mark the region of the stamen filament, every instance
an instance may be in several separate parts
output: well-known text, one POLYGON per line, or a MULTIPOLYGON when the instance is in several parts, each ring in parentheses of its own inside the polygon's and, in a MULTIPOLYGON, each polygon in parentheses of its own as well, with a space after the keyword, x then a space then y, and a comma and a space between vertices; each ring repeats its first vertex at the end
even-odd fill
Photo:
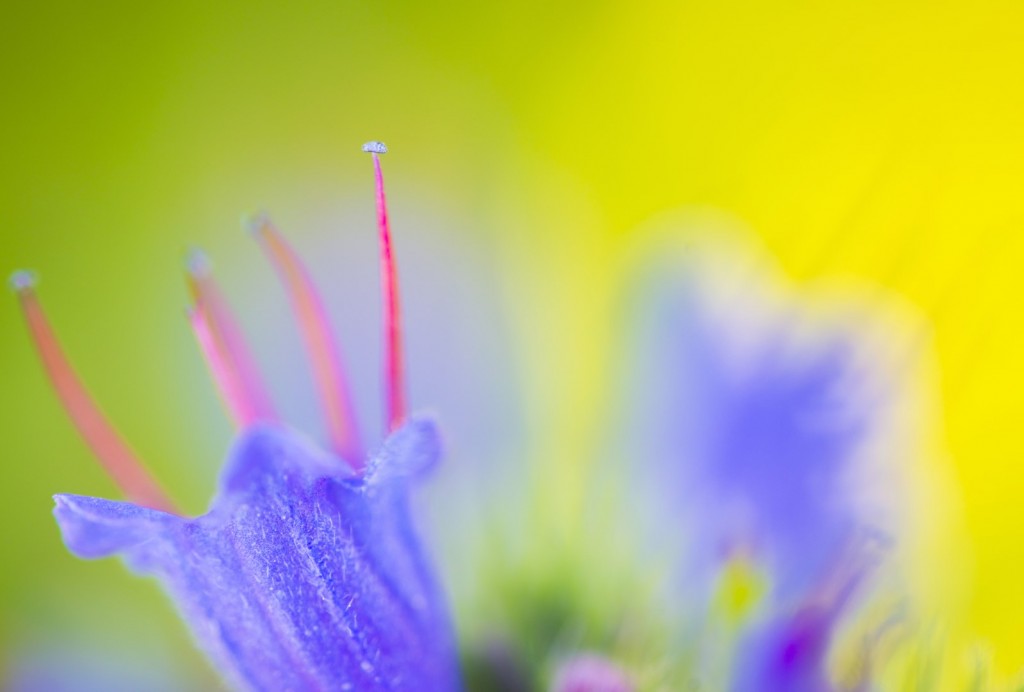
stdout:
POLYGON ((236 380, 237 376, 233 369, 225 360, 224 355, 211 329, 207 318, 202 308, 195 306, 188 311, 187 316, 207 366, 221 396, 223 403, 236 427, 240 428, 247 424, 249 410, 236 380))
POLYGON ((129 499, 137 504, 163 511, 177 513, 173 503, 93 401, 66 358, 35 294, 34 281, 29 273, 19 271, 11 279, 38 352, 54 388, 73 423, 102 466, 129 499))
POLYGON ((383 177, 379 155, 388 151, 381 142, 370 142, 362 146, 364 151, 371 153, 374 162, 378 223, 380 235, 382 292, 384 316, 385 372, 388 430, 392 431, 399 427, 406 417, 406 388, 404 370, 400 307, 399 303, 397 273, 393 252, 385 197, 383 177))
POLYGON ((363 456, 353 403, 336 341, 333 337, 323 303, 309 274, 299 257, 266 216, 261 216, 252 222, 252 231, 274 265, 288 293, 301 330, 307 352, 314 370, 314 378, 318 388, 334 450, 357 471, 362 468, 363 456))
POLYGON ((212 275, 207 258, 198 250, 190 256, 188 263, 188 274, 189 284, 197 309, 201 311, 226 371, 231 373, 232 387, 228 389, 237 407, 239 417, 243 425, 249 425, 260 420, 274 420, 276 417, 254 363, 241 332, 212 275))

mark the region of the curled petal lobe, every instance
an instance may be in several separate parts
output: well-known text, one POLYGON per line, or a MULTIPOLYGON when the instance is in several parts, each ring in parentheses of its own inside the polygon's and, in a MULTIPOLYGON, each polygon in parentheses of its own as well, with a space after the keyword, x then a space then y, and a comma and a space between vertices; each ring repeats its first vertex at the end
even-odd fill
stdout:
POLYGON ((77 495, 61 494, 54 496, 55 504, 54 513, 68 549, 79 557, 90 559, 104 557, 120 552, 132 550, 142 544, 160 537, 181 520, 176 516, 130 503, 77 495))
POLYGON ((442 441, 436 425, 429 418, 417 417, 411 419, 386 440, 383 447, 376 457, 371 461, 367 471, 368 482, 384 482, 392 479, 413 478, 420 476, 432 470, 440 457, 442 450, 442 441))

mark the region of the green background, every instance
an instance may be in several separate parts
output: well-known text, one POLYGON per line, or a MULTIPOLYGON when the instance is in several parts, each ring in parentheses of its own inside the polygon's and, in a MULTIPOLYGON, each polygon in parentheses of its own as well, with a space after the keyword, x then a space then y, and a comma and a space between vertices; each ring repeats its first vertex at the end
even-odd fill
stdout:
MULTIPOLYGON (((689 207, 720 209, 744 221, 797 284, 823 277, 856 277, 901 298, 923 315, 936 359, 937 440, 952 461, 966 545, 952 542, 938 564, 922 564, 922 573, 969 584, 967 600, 946 609, 947 627, 960 639, 986 642, 1002 675, 1024 666, 1022 578, 1024 574, 1020 416, 1024 383, 1022 200, 1024 12, 1018 2, 875 2, 644 1, 572 3, 179 3, 151 6, 111 3, 4 4, 0 22, 0 266, 39 270, 40 294, 70 356, 99 401, 187 510, 199 513, 206 505, 231 434, 185 324, 180 256, 194 242, 212 253, 245 323, 259 324, 269 271, 238 229, 238 216, 267 207, 309 252, 326 228, 373 252, 369 163, 357 150, 364 139, 383 138, 399 247, 424 218, 433 230, 414 243, 429 269, 430 241, 467 250, 466 274, 486 284, 508 335, 490 356, 495 372, 515 374, 513 409, 520 441, 492 445, 488 464, 549 468, 533 502, 549 510, 555 538, 573 534, 590 447, 609 410, 610 368, 620 346, 614 307, 639 227, 662 214, 689 207)), ((0 305, 2 443, 0 637, 8 670, 29 651, 69 645, 155 657, 206 682, 210 676, 154 585, 129 577, 116 562, 82 563, 66 555, 49 514, 54 491, 117 496, 65 419, 41 372, 13 298, 0 305)), ((474 581, 475 565, 445 562, 461 623, 472 623, 471 602, 488 588, 474 581)), ((376 259, 339 259, 338 269, 372 277, 376 259)), ((375 307, 375 285, 341 299, 375 307)), ((358 367, 376 373, 369 345, 358 367)), ((432 392, 415 390, 415 404, 431 404, 432 392)))

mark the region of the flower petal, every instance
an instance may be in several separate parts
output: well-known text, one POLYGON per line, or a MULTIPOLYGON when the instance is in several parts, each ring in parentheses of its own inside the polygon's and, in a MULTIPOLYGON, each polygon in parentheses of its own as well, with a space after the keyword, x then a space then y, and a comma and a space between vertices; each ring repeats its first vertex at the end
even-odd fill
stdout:
POLYGON ((90 498, 58 499, 59 521, 70 504, 76 537, 94 529, 97 516, 115 526, 100 523, 105 542, 85 541, 83 552, 95 557, 120 550, 135 569, 160 577, 202 647, 236 688, 273 690, 416 689, 449 690, 459 688, 457 659, 446 603, 413 528, 408 507, 408 481, 435 462, 440 448, 434 423, 416 418, 395 432, 368 466, 370 478, 349 476, 343 461, 326 453, 285 427, 266 425, 250 428, 235 446, 223 479, 221 492, 206 515, 167 527, 160 542, 145 543, 152 533, 116 519, 144 517, 143 529, 165 514, 90 498), (106 512, 88 512, 79 508, 102 507, 106 512))
POLYGON ((367 482, 379 483, 398 478, 422 476, 432 470, 440 458, 442 451, 442 441, 436 424, 432 419, 415 415, 386 439, 380 451, 370 462, 366 471, 367 482))
POLYGON ((54 495, 55 504, 54 513, 65 543, 71 552, 81 558, 92 559, 127 550, 161 535, 170 527, 181 522, 180 518, 170 514, 129 503, 69 494, 54 495))

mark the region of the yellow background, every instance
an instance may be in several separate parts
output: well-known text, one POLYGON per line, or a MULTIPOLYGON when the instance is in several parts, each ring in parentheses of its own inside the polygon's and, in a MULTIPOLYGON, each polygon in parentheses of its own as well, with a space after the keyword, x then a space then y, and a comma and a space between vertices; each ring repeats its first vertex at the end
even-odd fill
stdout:
MULTIPOLYGON (((952 455, 972 549, 951 551, 934 569, 972 573, 969 615, 955 626, 990 643, 1003 673, 1024 667, 1024 528, 1021 417, 1024 410, 1022 224, 1024 220, 1024 7, 1015 2, 637 2, 574 3, 177 3, 164 7, 100 2, 4 6, 0 19, 0 266, 38 268, 43 278, 41 294, 75 364, 109 412, 190 511, 204 508, 229 433, 184 324, 179 259, 186 245, 200 243, 222 258, 239 245, 238 215, 265 206, 289 222, 336 197, 368 200, 367 162, 355 151, 362 140, 379 137, 391 144, 392 198, 428 206, 501 258, 499 281, 514 325, 531 428, 540 446, 565 459, 585 455, 592 418, 598 415, 615 326, 606 320, 619 285, 618 261, 639 226, 663 212, 694 205, 716 207, 746 221, 795 281, 845 275, 879 284, 917 307, 931 324, 941 372, 942 435, 952 455)), ((132 641, 112 623, 129 616, 166 635, 174 655, 193 661, 188 643, 151 587, 129 579, 114 562, 83 565, 66 557, 48 513, 53 491, 114 495, 67 424, 37 365, 13 299, 0 304, 3 568, 0 572, 0 639, 10 662, 24 646, 96 627, 118 646, 132 641)))

